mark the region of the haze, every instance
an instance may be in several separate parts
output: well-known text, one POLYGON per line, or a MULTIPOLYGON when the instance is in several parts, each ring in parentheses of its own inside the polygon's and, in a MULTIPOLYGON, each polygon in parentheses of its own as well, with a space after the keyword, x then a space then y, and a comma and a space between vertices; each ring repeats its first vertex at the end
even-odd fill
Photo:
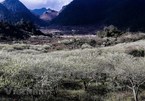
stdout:
MULTIPOLYGON (((23 3, 30 9, 43 8, 41 7, 51 8, 56 10, 60 10, 62 7, 63 6, 68 4, 73 0, 19 0, 23 3)), ((0 0, 1 3, 3 0, 0 0)))

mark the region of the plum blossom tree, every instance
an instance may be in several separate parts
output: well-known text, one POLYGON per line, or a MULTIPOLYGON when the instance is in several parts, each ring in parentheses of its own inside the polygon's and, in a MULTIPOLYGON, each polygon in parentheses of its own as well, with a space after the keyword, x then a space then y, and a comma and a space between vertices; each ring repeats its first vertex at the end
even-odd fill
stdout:
POLYGON ((139 90, 141 86, 145 83, 145 60, 142 58, 135 58, 131 57, 133 58, 127 58, 124 60, 119 64, 118 65, 114 73, 117 77, 117 79, 123 81, 121 82, 125 82, 122 84, 125 84, 128 88, 132 90, 134 98, 135 101, 139 101, 138 97, 139 95, 139 90))

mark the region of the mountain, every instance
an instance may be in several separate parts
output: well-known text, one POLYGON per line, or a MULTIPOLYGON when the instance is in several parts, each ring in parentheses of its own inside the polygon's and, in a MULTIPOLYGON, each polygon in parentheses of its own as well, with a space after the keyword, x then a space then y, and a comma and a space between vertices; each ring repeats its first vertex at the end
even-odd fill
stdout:
POLYGON ((91 25, 93 24, 101 26, 108 25, 114 25, 118 27, 127 29, 128 28, 136 30, 144 30, 145 28, 145 0, 73 0, 70 4, 66 6, 64 10, 52 21, 52 24, 63 25, 91 25))
POLYGON ((16 22, 21 20, 22 19, 25 21, 30 21, 38 25, 44 26, 45 24, 46 26, 46 22, 43 21, 33 14, 31 12, 27 7, 18 0, 6 0, 2 3, 3 7, 4 5, 6 9, 7 8, 8 11, 11 12, 11 16, 13 16, 13 20, 10 21, 12 22, 16 22))
POLYGON ((9 21, 7 20, 12 19, 11 14, 11 13, 6 7, 1 4, 0 5, 0 20, 5 20, 9 21))
POLYGON ((41 19, 48 22, 55 18, 57 15, 58 17, 58 13, 60 12, 50 9, 42 8, 40 9, 36 9, 32 10, 32 13, 40 17, 40 19, 41 19))
POLYGON ((35 9, 30 11, 34 14, 37 15, 41 16, 39 15, 41 15, 48 10, 45 8, 41 8, 39 9, 35 9))
POLYGON ((53 19, 58 16, 58 12, 54 10, 49 9, 41 15, 40 18, 41 19, 45 21, 51 21, 53 19))
POLYGON ((59 12, 60 13, 68 6, 66 5, 64 6, 63 6, 59 12))
POLYGON ((23 12, 31 12, 24 6, 26 5, 24 5, 18 0, 5 0, 3 3, 3 4, 6 8, 14 13, 23 12))

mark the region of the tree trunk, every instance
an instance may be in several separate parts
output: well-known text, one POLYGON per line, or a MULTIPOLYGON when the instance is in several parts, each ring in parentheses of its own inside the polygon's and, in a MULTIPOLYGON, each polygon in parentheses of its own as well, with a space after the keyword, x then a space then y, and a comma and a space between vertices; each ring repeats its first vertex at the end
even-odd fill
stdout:
POLYGON ((87 85, 87 82, 85 81, 83 82, 85 90, 86 91, 88 87, 87 85))
POLYGON ((133 91, 134 99, 135 101, 139 101, 138 98, 138 89, 135 88, 137 87, 133 87, 133 91))

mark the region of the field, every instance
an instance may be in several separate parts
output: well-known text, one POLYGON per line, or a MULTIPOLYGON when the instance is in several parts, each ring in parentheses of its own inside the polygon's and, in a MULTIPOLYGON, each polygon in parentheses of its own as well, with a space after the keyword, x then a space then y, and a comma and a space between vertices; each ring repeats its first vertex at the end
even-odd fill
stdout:
MULTIPOLYGON (((3 96, 1 97, 1 101, 14 101, 20 99, 24 101, 32 100, 44 101, 48 100, 49 101, 132 101, 133 97, 131 89, 126 88, 124 89, 125 86, 119 85, 114 85, 113 78, 117 76, 114 75, 120 74, 121 70, 120 68, 127 66, 131 69, 133 65, 135 71, 141 68, 145 68, 145 59, 142 52, 145 50, 145 40, 138 40, 140 41, 126 43, 122 43, 115 45, 104 47, 89 47, 81 48, 70 50, 66 49, 60 50, 52 50, 50 44, 37 45, 24 43, 22 44, 0 44, 0 92, 3 96), (10 90, 9 93, 6 91, 10 90)), ((144 91, 142 86, 142 90, 140 93, 139 99, 144 100, 144 91)))
POLYGON ((90 32, 89 28, 85 30, 79 31, 66 30, 43 29, 43 33, 36 35, 31 35, 27 39, 21 39, 1 40, 0 43, 0 101, 144 101, 145 99, 145 45, 145 33, 137 32, 128 32, 119 30, 115 27, 111 25, 111 26, 106 27, 105 26, 103 30, 90 32), (71 34, 65 34, 69 32, 71 34), (88 33, 84 35, 84 33, 88 33))
POLYGON ((145 0, 111 0, 89 0, 91 1, 83 0, 24 0, 1 0, 0 5, 0 101, 145 101, 145 13, 145 0))

